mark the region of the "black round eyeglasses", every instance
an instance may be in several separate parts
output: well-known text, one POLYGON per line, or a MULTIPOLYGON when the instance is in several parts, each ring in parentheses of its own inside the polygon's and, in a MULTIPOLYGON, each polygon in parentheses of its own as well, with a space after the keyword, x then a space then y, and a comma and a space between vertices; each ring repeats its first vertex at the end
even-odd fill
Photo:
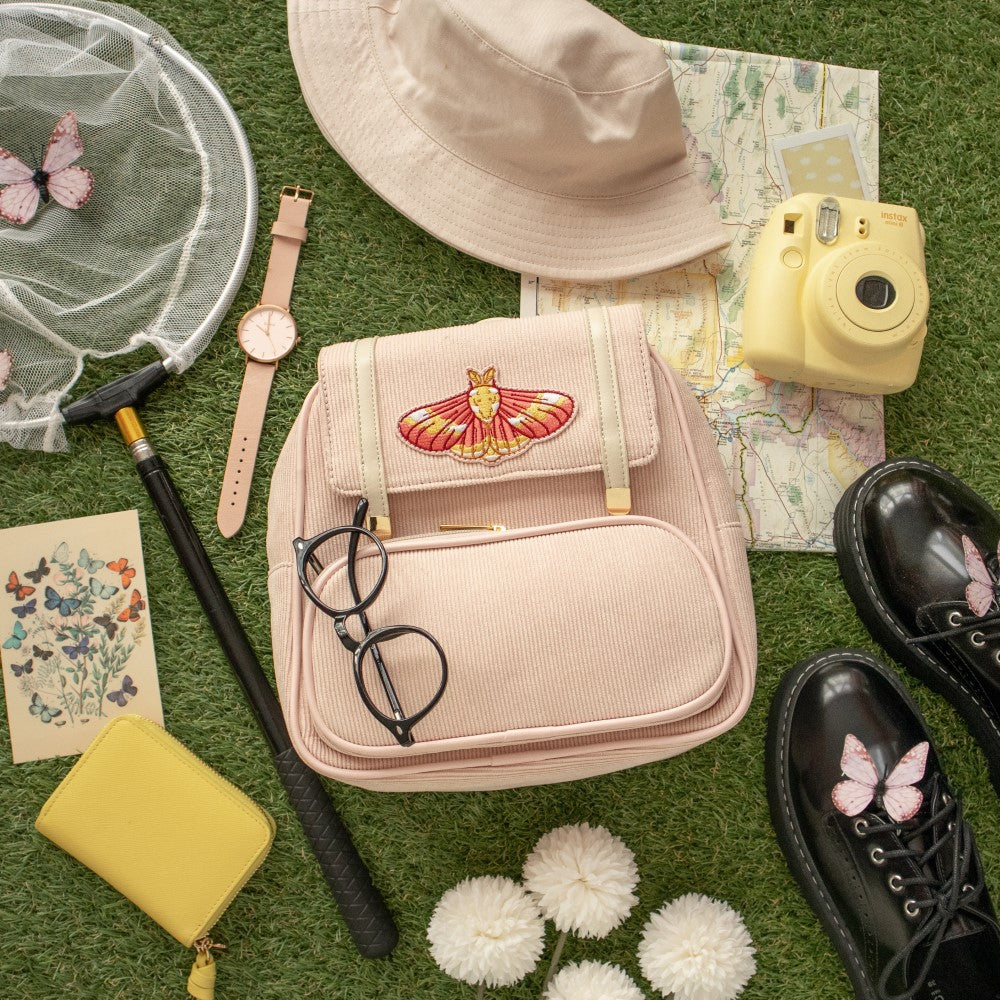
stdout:
POLYGON ((360 498, 352 524, 328 529, 309 539, 295 538, 293 544, 299 581, 306 595, 318 609, 333 619, 334 629, 342 644, 353 656, 354 679, 362 701, 372 716, 390 732, 401 746, 408 747, 414 744, 412 728, 431 711, 440 699, 446 687, 448 675, 447 659, 439 643, 430 633, 416 626, 400 625, 372 628, 366 612, 378 597, 387 579, 388 554, 381 540, 364 525, 368 507, 367 498, 360 498), (434 650, 430 660, 440 672, 435 693, 418 711, 408 715, 404 710, 378 645, 409 636, 434 650), (325 543, 342 536, 347 538, 347 578, 354 604, 344 609, 330 607, 314 592, 313 583, 324 567, 316 551, 325 543), (374 545, 381 561, 377 577, 363 597, 360 592, 356 569, 358 546, 363 538, 374 545), (366 680, 366 660, 369 656, 390 714, 383 711, 369 691, 366 680), (359 641, 351 635, 346 622, 356 617, 364 636, 359 641))

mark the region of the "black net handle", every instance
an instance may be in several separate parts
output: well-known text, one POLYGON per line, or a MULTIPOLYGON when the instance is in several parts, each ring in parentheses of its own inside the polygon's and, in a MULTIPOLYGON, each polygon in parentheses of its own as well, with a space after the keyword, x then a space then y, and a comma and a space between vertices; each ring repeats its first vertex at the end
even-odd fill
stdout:
POLYGON ((306 766, 293 749, 289 749, 274 757, 278 773, 303 826, 308 839, 359 952, 366 957, 374 958, 389 955, 398 942, 398 931, 382 897, 372 883, 369 872, 359 856, 318 775, 306 766))
POLYGON ((359 952, 368 958, 387 955, 398 942, 398 930, 318 776, 303 763, 292 746, 277 699, 180 498, 164 464, 145 438, 146 456, 137 461, 137 467, 194 590, 272 748, 276 768, 359 952))

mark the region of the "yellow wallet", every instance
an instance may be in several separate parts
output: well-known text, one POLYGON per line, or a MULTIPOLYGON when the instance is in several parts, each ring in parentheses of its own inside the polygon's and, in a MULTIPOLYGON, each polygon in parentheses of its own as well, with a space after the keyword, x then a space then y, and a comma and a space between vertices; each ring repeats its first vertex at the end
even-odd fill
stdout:
POLYGON ((198 953, 188 986, 191 997, 210 1000, 214 989, 215 968, 209 931, 268 854, 276 828, 270 815, 158 725, 136 715, 120 716, 103 729, 48 799, 34 824, 38 831, 106 880, 186 947, 195 947, 198 953))

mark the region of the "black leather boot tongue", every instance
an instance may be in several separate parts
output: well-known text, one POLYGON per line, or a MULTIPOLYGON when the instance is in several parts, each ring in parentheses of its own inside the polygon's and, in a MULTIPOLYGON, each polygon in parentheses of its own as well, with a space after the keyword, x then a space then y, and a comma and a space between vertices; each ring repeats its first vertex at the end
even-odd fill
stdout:
POLYGON ((960 537, 961 552, 956 542, 953 562, 957 567, 950 588, 939 590, 934 599, 918 607, 915 618, 916 628, 922 633, 905 640, 908 645, 921 645, 941 639, 953 640, 967 635, 976 649, 996 648, 996 640, 1000 639, 1000 553, 987 548, 984 554, 973 540, 963 533, 960 537), (963 564, 958 566, 959 555, 963 564))
MULTIPOLYGON (((977 930, 945 939, 938 948, 929 974, 922 987, 914 996, 914 1000, 1000 1000, 1000 969, 997 965, 995 942, 989 932, 981 926, 977 930), (983 992, 983 983, 990 983, 987 994, 983 992)), ((917 961, 922 961, 922 956, 914 956, 917 961)))

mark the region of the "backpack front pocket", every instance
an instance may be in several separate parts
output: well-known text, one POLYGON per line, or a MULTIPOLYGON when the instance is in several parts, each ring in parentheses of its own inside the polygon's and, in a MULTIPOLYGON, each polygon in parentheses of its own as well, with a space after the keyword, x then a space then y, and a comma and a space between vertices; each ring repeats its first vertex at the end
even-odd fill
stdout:
MULTIPOLYGON (((432 634, 447 654, 448 684, 438 704, 414 729, 415 745, 403 749, 365 708, 359 693, 352 660, 335 633, 332 621, 307 602, 302 622, 302 691, 311 723, 332 747, 352 755, 393 759, 571 738, 596 738, 672 722, 703 711, 717 699, 729 673, 733 654, 730 624, 718 580, 704 557, 679 528, 645 516, 595 519, 501 533, 478 532, 400 539, 387 543, 388 575, 378 599, 366 610, 372 627, 416 625, 432 634)), ((384 646, 385 667, 403 699, 417 705, 438 678, 403 641, 384 646)), ((315 590, 332 608, 350 605, 345 558, 327 565, 315 582, 315 590)), ((377 551, 359 552, 356 572, 364 577, 377 551)), ((365 667, 366 688, 377 698, 378 685, 365 667)))

